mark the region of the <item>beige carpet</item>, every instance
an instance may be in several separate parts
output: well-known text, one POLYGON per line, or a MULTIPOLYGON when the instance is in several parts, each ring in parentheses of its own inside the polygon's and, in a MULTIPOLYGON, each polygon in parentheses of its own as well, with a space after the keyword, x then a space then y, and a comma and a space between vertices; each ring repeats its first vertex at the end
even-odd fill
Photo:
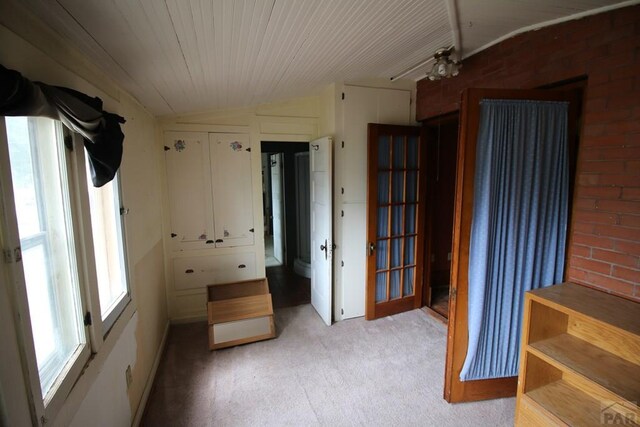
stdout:
POLYGON ((278 339, 212 352, 207 349, 207 332, 205 323, 172 326, 165 354, 161 362, 142 425, 157 426, 487 426, 513 426, 515 398, 451 405, 442 400, 446 327, 418 310, 368 322, 361 318, 340 322, 330 327, 325 326, 309 304, 280 310, 276 314, 278 339))

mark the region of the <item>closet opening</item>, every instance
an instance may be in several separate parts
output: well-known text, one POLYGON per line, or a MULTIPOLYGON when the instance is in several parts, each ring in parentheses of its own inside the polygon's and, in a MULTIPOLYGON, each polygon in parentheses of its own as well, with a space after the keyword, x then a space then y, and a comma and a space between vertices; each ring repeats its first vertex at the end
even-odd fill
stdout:
POLYGON ((423 286, 423 296, 422 303, 429 312, 445 322, 448 318, 452 243, 455 196, 459 113, 456 112, 428 120, 423 123, 423 130, 425 137, 427 152, 427 236, 425 243, 425 280, 423 286))
POLYGON ((287 307, 310 303, 310 279, 311 275, 310 252, 309 143, 264 141, 261 144, 263 212, 266 275, 268 280, 274 308, 287 307))

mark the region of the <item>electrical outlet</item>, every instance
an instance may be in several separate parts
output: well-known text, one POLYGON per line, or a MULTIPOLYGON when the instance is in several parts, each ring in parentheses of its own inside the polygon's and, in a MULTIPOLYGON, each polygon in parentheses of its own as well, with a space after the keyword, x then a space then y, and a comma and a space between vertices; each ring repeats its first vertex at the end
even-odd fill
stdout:
POLYGON ((126 369, 125 373, 127 388, 128 390, 133 380, 132 376, 131 367, 129 364, 126 369))

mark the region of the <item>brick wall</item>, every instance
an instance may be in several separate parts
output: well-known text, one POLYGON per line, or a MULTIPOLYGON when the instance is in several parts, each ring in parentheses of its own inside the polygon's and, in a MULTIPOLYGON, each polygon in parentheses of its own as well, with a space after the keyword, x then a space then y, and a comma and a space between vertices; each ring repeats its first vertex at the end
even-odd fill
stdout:
POLYGON ((632 6, 518 35, 466 59, 458 77, 437 82, 423 80, 418 83, 417 119, 422 120, 459 109, 460 92, 466 88, 533 88, 582 76, 588 77, 585 95, 569 250, 570 258, 567 272, 569 280, 596 287, 640 301, 640 6, 632 6))

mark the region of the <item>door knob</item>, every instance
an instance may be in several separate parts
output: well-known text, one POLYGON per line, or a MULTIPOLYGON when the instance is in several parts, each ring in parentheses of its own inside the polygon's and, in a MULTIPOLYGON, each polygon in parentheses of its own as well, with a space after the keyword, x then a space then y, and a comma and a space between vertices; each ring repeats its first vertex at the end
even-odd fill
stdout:
POLYGON ((372 242, 369 242, 368 250, 368 254, 369 256, 373 255, 374 252, 376 248, 376 244, 372 242))
POLYGON ((325 243, 320 245, 320 250, 325 252, 325 259, 328 259, 328 254, 327 239, 325 239, 325 243))

